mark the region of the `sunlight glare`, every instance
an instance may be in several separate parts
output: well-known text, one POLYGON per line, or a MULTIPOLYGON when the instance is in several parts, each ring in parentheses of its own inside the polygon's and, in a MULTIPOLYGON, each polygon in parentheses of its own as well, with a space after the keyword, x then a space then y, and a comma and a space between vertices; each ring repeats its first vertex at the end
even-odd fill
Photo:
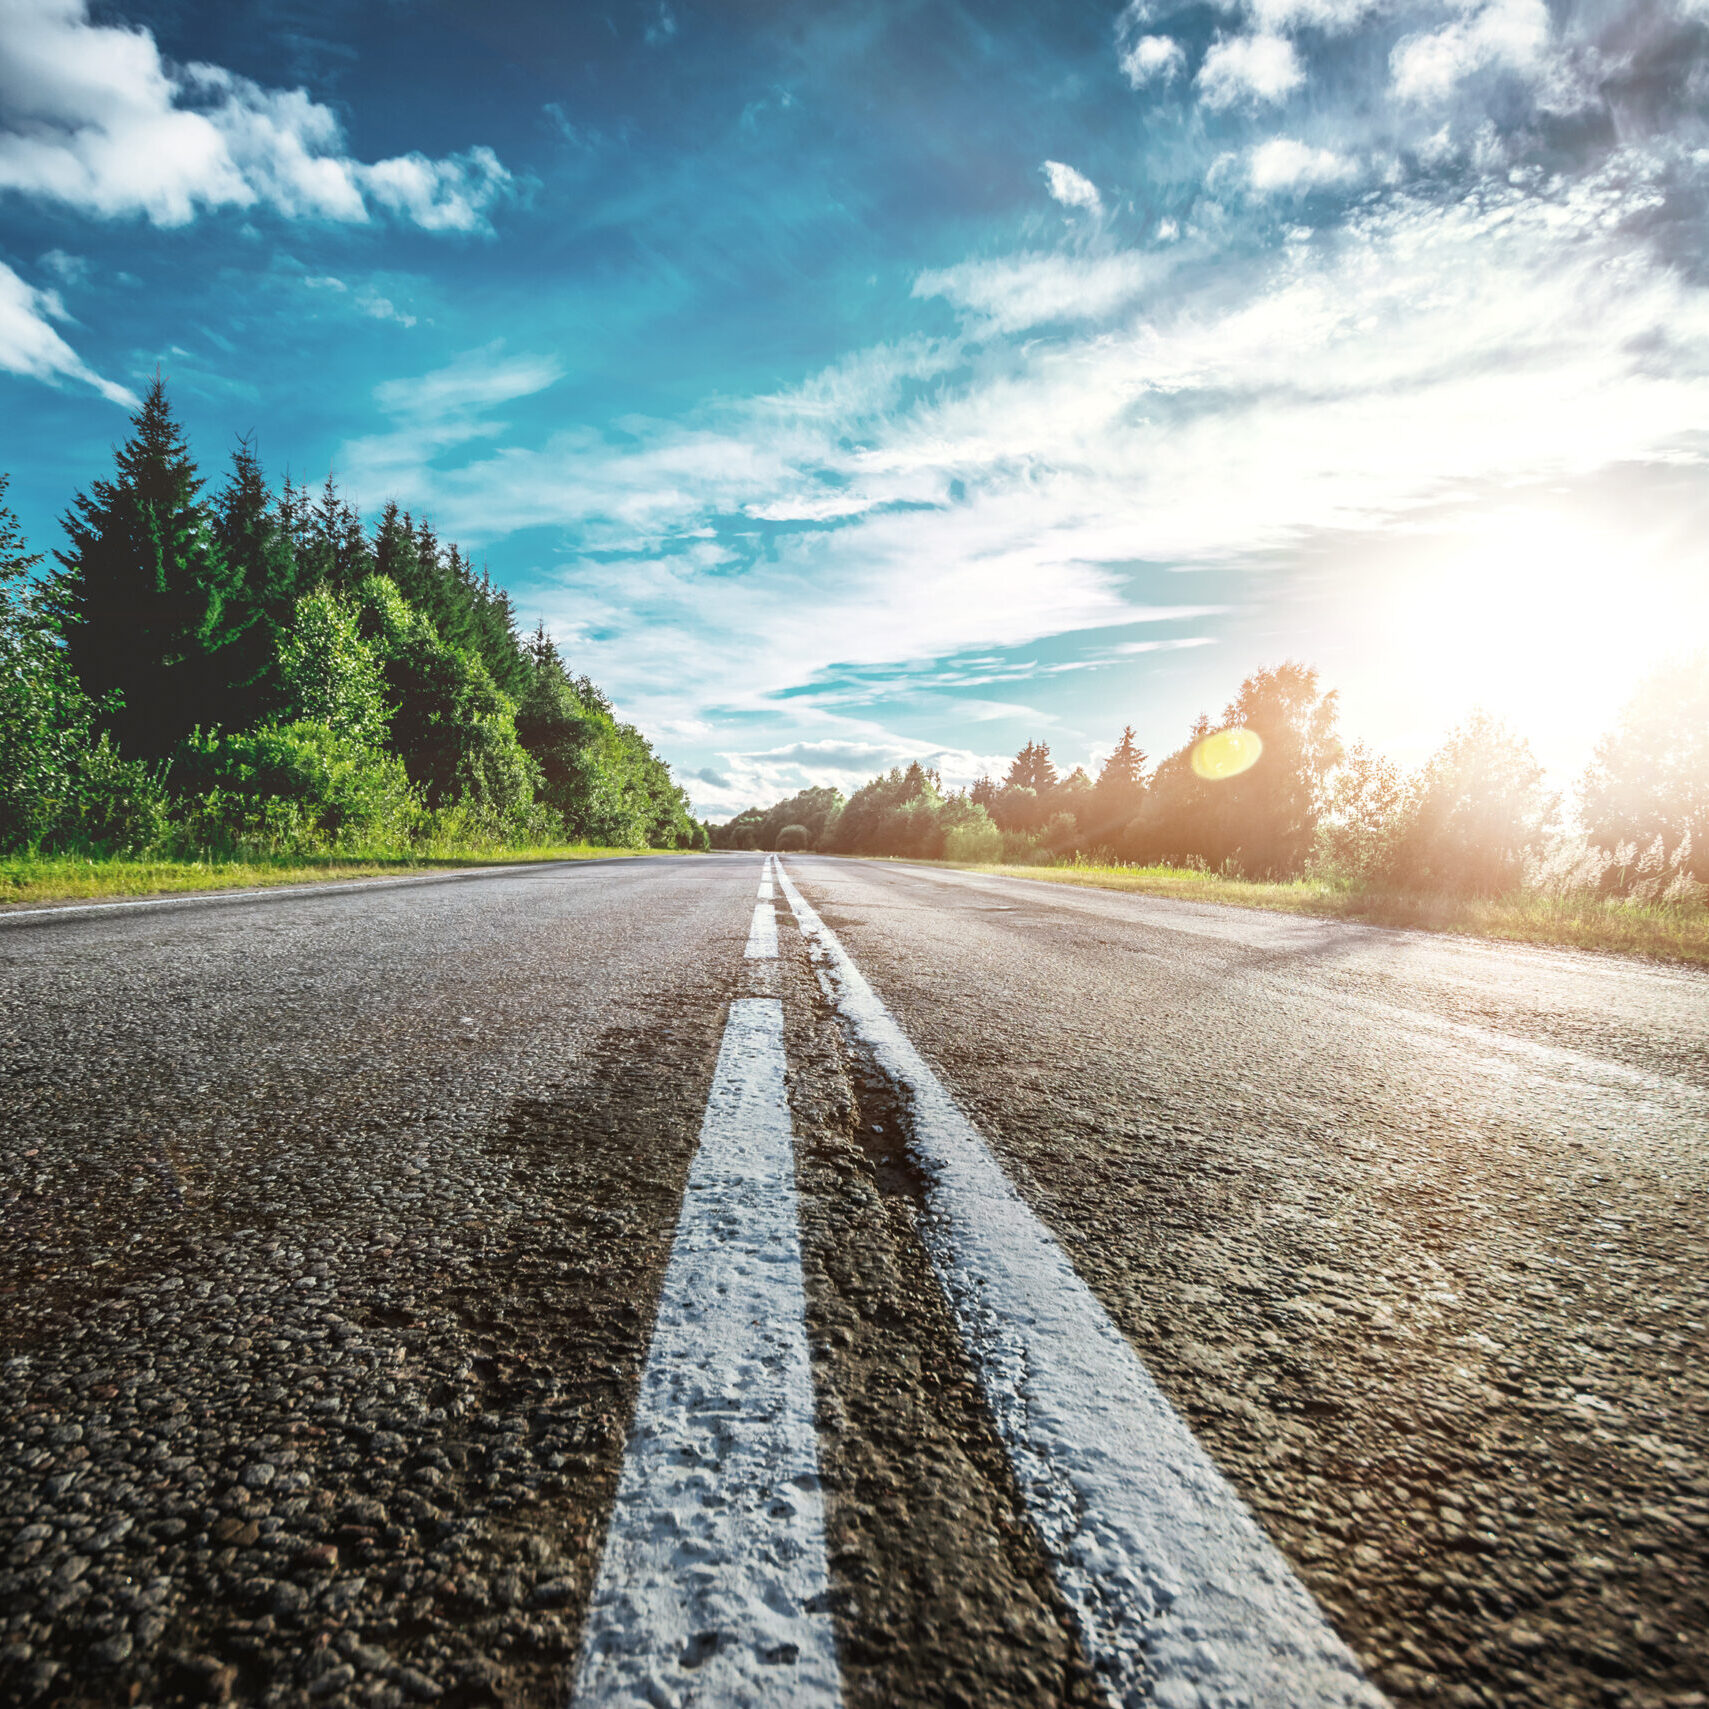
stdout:
POLYGON ((1191 758, 1192 769, 1199 778, 1214 781, 1226 780, 1247 771, 1262 756, 1263 744, 1257 733, 1249 729, 1236 726, 1213 733, 1201 739, 1194 747, 1191 758))

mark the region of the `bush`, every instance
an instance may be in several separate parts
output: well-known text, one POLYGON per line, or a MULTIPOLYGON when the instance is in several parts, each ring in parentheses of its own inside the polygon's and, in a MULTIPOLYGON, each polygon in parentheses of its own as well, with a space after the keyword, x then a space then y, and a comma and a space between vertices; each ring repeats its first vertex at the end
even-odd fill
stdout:
POLYGON ((67 819, 75 819, 95 709, 77 683, 62 649, 26 603, 13 604, 0 595, 0 852, 21 851, 51 840, 67 819))
POLYGON ((410 607, 389 579, 372 575, 358 589, 360 632, 380 661, 392 706, 391 742, 427 807, 439 810, 465 798, 477 809, 503 820, 533 806, 540 771, 517 738, 514 703, 501 691, 478 655, 443 643, 431 623, 410 607))
POLYGON ((237 734, 196 733, 178 752, 171 779, 181 802, 177 838, 187 849, 228 848, 284 853, 307 853, 329 848, 405 847, 422 821, 421 810, 401 761, 319 723, 300 721, 237 734))
POLYGON ((1453 734, 1422 771, 1416 783, 1417 795, 1395 845, 1394 876, 1402 883, 1416 888, 1489 895, 1511 890, 1521 883, 1527 861, 1543 850, 1557 807, 1528 744, 1498 721, 1481 712, 1453 734))
POLYGON ((784 852, 804 850, 810 847, 810 834, 806 826, 796 824, 783 826, 777 833, 775 844, 776 850, 784 852))
POLYGON ((166 783, 167 765, 123 758, 104 733, 79 756, 74 792, 51 838, 55 847, 108 856, 137 856, 163 846, 171 831, 170 802, 166 783))
POLYGON ((284 725, 305 721, 321 723, 339 735, 373 747, 384 741, 389 720, 381 662, 374 647, 360 635, 357 609, 323 587, 302 597, 296 604, 293 623, 281 641, 277 663, 279 715, 275 721, 284 725))
POLYGON ((984 823, 970 822, 954 826, 945 833, 944 856, 947 860, 973 863, 998 863, 1004 859, 1005 836, 983 813, 984 823))

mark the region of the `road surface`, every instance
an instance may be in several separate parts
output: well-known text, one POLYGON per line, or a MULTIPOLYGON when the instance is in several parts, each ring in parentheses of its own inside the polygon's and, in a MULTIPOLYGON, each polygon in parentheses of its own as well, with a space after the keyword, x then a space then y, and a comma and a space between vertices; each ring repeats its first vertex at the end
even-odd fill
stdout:
POLYGON ((1709 1702, 1709 978, 1688 971, 918 868, 822 859, 723 855, 574 866, 0 918, 0 1700, 63 1705, 621 1703, 1702 1705, 1709 1702))

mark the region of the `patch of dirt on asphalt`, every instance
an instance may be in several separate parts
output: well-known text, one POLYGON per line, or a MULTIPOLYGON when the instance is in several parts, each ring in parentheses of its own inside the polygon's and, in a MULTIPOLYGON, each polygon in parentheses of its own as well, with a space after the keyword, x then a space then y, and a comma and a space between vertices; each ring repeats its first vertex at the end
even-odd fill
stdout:
POLYGON ((900 1115, 887 1084, 849 1061, 836 1021, 808 969, 798 936, 790 929, 784 966, 801 1220, 833 1591, 845 1701, 852 1705, 1034 1706, 1085 1705, 1100 1701, 1036 1535, 1022 1512, 1012 1473, 964 1354, 916 1224, 924 1194, 906 1155, 900 1115))
MULTIPOLYGON (((49 1203, 3 1237, 11 1294, 0 1341, 8 1406, 0 1430, 0 1700, 72 1707, 240 1702, 346 1709, 564 1704, 664 1264, 723 1024, 721 990, 658 1000, 668 1025, 609 1033, 580 1053, 568 1079, 469 1127, 458 1121, 355 1136, 286 1125, 264 1136, 267 1167, 209 1206, 172 1206, 153 1153, 135 1159, 154 1215, 126 1222, 110 1186, 86 1223, 49 1203)), ((175 1167, 194 1175, 197 1146, 181 1137, 175 1167)))

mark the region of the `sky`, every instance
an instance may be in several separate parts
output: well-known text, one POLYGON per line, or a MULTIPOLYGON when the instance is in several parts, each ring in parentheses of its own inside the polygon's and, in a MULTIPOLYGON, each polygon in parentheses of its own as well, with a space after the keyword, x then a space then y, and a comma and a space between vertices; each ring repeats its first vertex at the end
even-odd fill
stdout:
POLYGON ((1222 4, 908 0, 576 0, 0 0, 0 466, 34 545, 52 549, 70 496, 106 470, 138 393, 158 369, 211 476, 249 431, 273 477, 335 478, 369 515, 394 496, 464 545, 651 738, 709 817, 920 758, 962 785, 1036 738, 1067 767, 1098 762, 1128 725, 1161 758, 1259 666, 1301 659, 1341 693, 1343 733, 1416 765, 1477 706, 1507 719, 1566 787, 1648 667, 1709 642, 1709 0, 1228 0, 1222 4))

